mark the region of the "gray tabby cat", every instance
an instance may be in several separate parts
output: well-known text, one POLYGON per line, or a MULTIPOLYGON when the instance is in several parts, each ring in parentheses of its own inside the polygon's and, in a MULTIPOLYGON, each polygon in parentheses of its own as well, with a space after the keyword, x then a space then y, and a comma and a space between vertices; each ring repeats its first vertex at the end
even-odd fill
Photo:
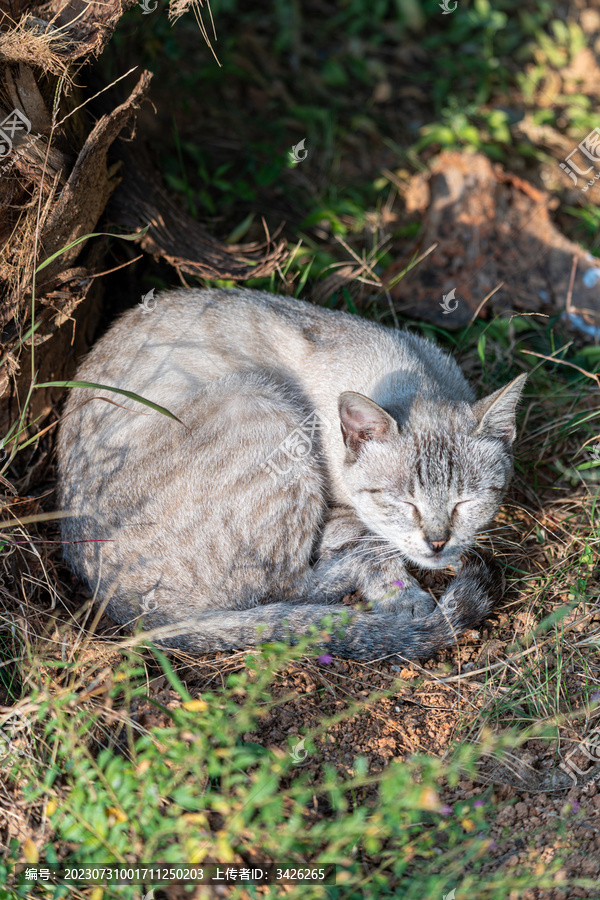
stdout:
POLYGON ((487 615, 499 595, 498 579, 480 559, 461 562, 461 557, 496 514, 511 475, 515 412, 525 375, 479 402, 454 361, 432 343, 411 333, 392 330, 351 315, 260 292, 241 290, 178 290, 161 294, 152 312, 137 307, 127 312, 92 349, 76 378, 133 391, 173 411, 184 425, 114 393, 72 389, 58 441, 60 504, 73 515, 62 524, 67 560, 107 605, 107 611, 118 623, 160 628, 162 642, 197 652, 244 647, 305 633, 330 616, 329 651, 344 656, 370 659, 394 652, 409 658, 428 656, 487 615), (459 568, 439 606, 408 572, 405 563, 424 569, 459 568), (359 588, 372 607, 358 612, 341 604, 341 597, 359 588))

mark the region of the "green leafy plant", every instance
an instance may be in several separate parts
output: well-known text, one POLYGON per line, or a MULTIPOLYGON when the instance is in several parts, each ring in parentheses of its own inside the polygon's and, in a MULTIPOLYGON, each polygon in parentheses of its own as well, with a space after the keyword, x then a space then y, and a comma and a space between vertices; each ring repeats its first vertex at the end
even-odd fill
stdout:
MULTIPOLYGON (((269 750, 245 737, 273 702, 270 688, 278 672, 307 652, 307 639, 296 648, 274 643, 246 657, 244 670, 230 675, 221 690, 192 698, 161 651, 153 650, 164 675, 180 699, 174 709, 154 704, 171 723, 138 736, 128 727, 126 745, 116 739, 104 718, 107 707, 87 707, 78 702, 77 693, 69 689, 53 699, 42 691, 29 702, 36 718, 33 731, 41 737, 36 755, 19 759, 12 777, 26 779, 24 795, 31 808, 43 807, 54 833, 40 855, 40 864, 56 865, 56 847, 62 847, 61 866, 75 867, 156 861, 167 864, 218 861, 225 863, 253 857, 307 867, 339 866, 337 887, 300 886, 289 891, 292 898, 360 898, 367 880, 376 896, 433 897, 456 888, 490 898, 526 882, 522 875, 479 876, 490 842, 485 800, 466 800, 451 811, 439 799, 439 778, 455 785, 464 773, 472 771, 481 750, 463 744, 447 762, 419 755, 407 762, 390 764, 380 775, 370 775, 364 759, 354 759, 352 776, 343 776, 326 763, 319 783, 294 764, 293 753, 269 750), (330 815, 311 824, 309 812, 316 794, 329 806, 330 815), (90 735, 104 733, 102 749, 96 749, 90 735)), ((112 711, 124 709, 148 691, 136 652, 123 652, 121 664, 115 668, 107 694, 112 711)), ((363 702, 303 736, 309 754, 318 755, 332 723, 360 712, 363 702)), ((9 897, 38 896, 19 876, 9 897)), ((107 888, 103 896, 136 897, 136 888, 107 888)), ((10 858, 0 864, 0 879, 12 882, 10 858)), ((47 887, 44 896, 67 897, 68 887, 47 887)), ((551 885, 556 863, 536 883, 551 885)), ((266 895, 277 896, 277 887, 266 895)))

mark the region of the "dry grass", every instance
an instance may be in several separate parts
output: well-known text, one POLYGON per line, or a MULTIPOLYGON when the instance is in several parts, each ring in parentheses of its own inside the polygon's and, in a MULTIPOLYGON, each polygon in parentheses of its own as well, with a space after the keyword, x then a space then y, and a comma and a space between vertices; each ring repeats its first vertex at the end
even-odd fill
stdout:
POLYGON ((72 47, 72 40, 63 29, 42 21, 28 13, 11 30, 0 32, 0 61, 6 61, 13 64, 22 63, 35 68, 40 68, 49 73, 60 76, 67 74, 68 62, 60 55, 72 47))

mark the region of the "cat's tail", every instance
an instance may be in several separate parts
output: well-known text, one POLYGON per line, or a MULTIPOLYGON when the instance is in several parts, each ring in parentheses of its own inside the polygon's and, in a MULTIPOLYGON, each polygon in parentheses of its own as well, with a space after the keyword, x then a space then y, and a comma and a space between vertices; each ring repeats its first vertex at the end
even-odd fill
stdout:
POLYGON ((292 640, 315 629, 317 644, 330 654, 357 659, 373 659, 391 654, 397 654, 408 659, 424 658, 454 643, 460 634, 476 625, 489 614, 502 592, 502 577, 497 569, 478 560, 465 563, 433 613, 420 619, 407 620, 394 613, 371 611, 362 612, 338 604, 314 603, 292 604, 284 602, 268 604, 237 611, 221 611, 216 614, 176 623, 156 635, 162 643, 196 653, 255 646, 268 641, 292 640), (334 623, 324 629, 322 621, 329 619, 334 623))

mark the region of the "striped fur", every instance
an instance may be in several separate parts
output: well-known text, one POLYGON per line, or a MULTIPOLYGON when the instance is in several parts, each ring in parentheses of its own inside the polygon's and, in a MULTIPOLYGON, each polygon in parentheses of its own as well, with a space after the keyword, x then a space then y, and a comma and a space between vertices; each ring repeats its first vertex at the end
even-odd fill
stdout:
POLYGON ((244 290, 177 290, 160 295, 154 310, 130 309, 101 339, 81 366, 76 378, 130 390, 172 410, 184 425, 106 391, 71 390, 58 442, 59 495, 62 508, 73 513, 62 525, 68 563, 92 587, 117 623, 163 628, 163 643, 198 651, 249 646, 261 641, 298 636, 328 617, 341 623, 328 646, 340 655, 370 659, 388 652, 419 658, 453 642, 458 634, 484 618, 499 595, 499 578, 479 560, 464 562, 464 554, 495 515, 511 475, 515 414, 524 376, 479 402, 452 358, 423 338, 287 298, 244 290), (426 570, 455 565, 459 572, 438 606, 405 569, 408 563, 426 570), (373 608, 348 614, 339 599, 359 588, 373 608))

